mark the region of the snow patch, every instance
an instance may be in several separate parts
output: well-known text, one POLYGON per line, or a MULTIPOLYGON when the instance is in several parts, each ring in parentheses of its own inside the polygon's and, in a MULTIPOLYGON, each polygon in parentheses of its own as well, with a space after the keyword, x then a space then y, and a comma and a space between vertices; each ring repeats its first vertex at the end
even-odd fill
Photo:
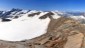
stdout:
POLYGON ((62 16, 60 16, 55 12, 51 12, 55 14, 51 16, 55 19, 61 18, 60 17, 62 16))

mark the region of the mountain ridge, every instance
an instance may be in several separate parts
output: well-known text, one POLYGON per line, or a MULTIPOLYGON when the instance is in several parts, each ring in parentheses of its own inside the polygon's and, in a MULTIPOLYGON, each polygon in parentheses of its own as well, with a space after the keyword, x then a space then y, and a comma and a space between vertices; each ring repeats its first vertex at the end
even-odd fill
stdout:
MULTIPOLYGON (((54 11, 40 11, 34 10, 30 10, 16 9, 14 8, 8 11, 0 11, 0 18, 2 19, 6 19, 10 20, 19 18, 20 17, 26 15, 24 14, 28 14, 29 18, 31 16, 35 16, 39 15, 37 16, 41 15, 39 16, 44 16, 39 14, 41 14, 45 13, 46 13, 46 14, 44 14, 45 18, 46 16, 47 13, 48 16, 49 13, 50 17, 51 17, 51 16, 56 19, 58 16, 62 16, 66 17, 70 18, 69 17, 81 22, 81 23, 84 22, 85 18, 85 13, 83 12, 68 12, 54 11), (81 19, 78 19, 79 18, 81 19)), ((42 17, 40 17, 40 18, 41 18, 42 17)))

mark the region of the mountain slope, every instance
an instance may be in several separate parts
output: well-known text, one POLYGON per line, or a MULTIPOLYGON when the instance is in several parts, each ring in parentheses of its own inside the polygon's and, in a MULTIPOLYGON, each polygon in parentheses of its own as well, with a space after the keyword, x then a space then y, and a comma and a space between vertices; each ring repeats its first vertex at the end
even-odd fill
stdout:
POLYGON ((73 19, 69 18, 61 17, 62 18, 55 19, 51 19, 51 20, 48 26, 47 33, 43 34, 43 35, 36 38, 34 38, 30 40, 26 40, 18 41, 14 42, 2 41, 0 43, 2 43, 2 45, 0 47, 5 48, 10 48, 8 47, 14 48, 12 47, 17 48, 21 48, 19 47, 28 48, 84 48, 85 47, 84 44, 85 46, 84 40, 85 34, 84 30, 85 32, 85 26, 82 24, 78 22, 73 19))
POLYGON ((55 11, 44 11, 28 10, 30 11, 26 10, 16 9, 12 9, 12 10, 4 12, 2 10, 0 17, 0 47, 3 48, 85 48, 85 27, 84 22, 85 18, 83 14, 77 14, 77 15, 76 17, 74 13, 70 13, 55 11))

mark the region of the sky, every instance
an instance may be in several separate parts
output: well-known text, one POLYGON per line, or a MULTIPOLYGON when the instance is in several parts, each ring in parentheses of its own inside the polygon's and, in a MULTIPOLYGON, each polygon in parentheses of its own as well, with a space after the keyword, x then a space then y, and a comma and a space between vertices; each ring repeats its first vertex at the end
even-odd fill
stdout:
POLYGON ((8 10, 13 8, 17 8, 29 10, 39 10, 50 11, 48 10, 53 11, 51 10, 55 11, 53 10, 66 11, 85 11, 85 0, 0 0, 0 10, 8 10))

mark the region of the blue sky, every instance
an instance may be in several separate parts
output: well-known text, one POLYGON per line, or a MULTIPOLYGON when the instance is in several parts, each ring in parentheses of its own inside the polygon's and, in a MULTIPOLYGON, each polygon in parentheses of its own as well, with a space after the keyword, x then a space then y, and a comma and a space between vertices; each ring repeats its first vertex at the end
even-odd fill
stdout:
POLYGON ((28 9, 35 10, 45 10, 43 11, 47 10, 46 11, 50 10, 54 10, 65 11, 85 11, 85 0, 0 0, 0 10, 8 10, 14 8, 26 9, 30 10, 28 9))

